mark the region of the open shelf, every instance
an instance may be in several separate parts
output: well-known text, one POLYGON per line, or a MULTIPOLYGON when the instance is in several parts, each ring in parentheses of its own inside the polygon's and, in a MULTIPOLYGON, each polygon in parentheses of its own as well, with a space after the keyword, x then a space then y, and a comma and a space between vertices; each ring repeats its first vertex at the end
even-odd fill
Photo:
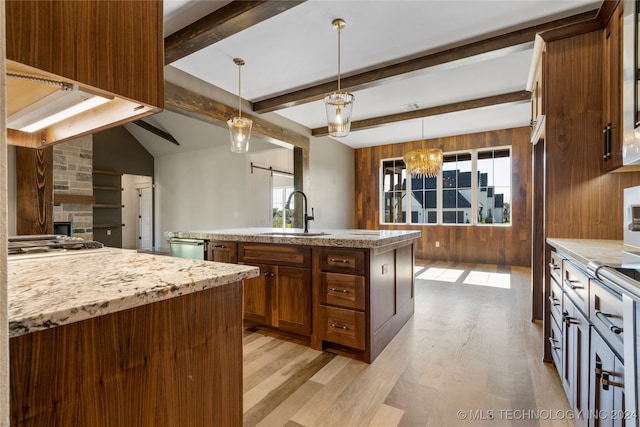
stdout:
POLYGON ((103 175, 122 176, 123 174, 119 172, 104 170, 93 169, 92 173, 94 174, 103 175))
POLYGON ((94 223, 93 225, 93 229, 105 229, 116 228, 120 228, 125 226, 125 224, 109 223, 94 223))
POLYGON ((124 207, 124 205, 118 204, 111 204, 103 203, 93 204, 94 209, 95 208, 103 208, 107 209, 108 208, 117 208, 119 209, 124 207))
POLYGON ((93 188, 95 190, 114 191, 123 191, 123 188, 116 186, 110 186, 98 185, 94 185, 93 188))

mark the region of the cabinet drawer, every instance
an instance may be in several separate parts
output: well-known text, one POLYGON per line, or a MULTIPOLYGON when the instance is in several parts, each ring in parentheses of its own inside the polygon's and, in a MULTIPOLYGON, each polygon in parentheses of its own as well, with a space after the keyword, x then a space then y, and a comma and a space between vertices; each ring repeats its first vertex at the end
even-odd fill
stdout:
POLYGON ((623 331, 623 307, 622 296, 607 288, 598 281, 591 280, 590 297, 590 304, 591 310, 590 315, 590 319, 594 326, 619 355, 623 355, 623 346, 624 342, 623 331))
POLYGON ((319 327, 324 328, 324 340, 362 350, 365 350, 365 317, 364 313, 355 311, 337 308, 320 306, 319 307, 323 321, 319 327))
POLYGON ((311 267, 311 247, 306 247, 290 245, 240 243, 239 243, 238 246, 238 261, 244 263, 261 263, 303 267, 311 267))
POLYGON ((325 304, 357 309, 361 310, 365 310, 365 281, 363 276, 359 276, 336 273, 322 273, 322 303, 325 304))
POLYGON ((210 254, 208 258, 209 260, 218 262, 233 263, 237 263, 237 245, 235 242, 219 241, 211 241, 209 244, 209 248, 210 254))
POLYGON ((550 292, 547 303, 550 305, 550 309, 551 317, 558 327, 561 325, 562 317, 562 290, 560 286, 555 279, 551 278, 550 283, 550 292))
POLYGON ((551 349, 552 358, 558 372, 562 379, 562 351, 561 347, 563 342, 561 333, 561 329, 559 325, 552 322, 551 327, 551 334, 549 338, 550 345, 551 349))
POLYGON ((364 275, 365 271, 365 252, 356 250, 332 248, 322 248, 320 251, 320 267, 322 271, 345 273, 364 275))
POLYGON ((589 278, 576 267, 565 259, 563 262, 563 277, 562 286, 567 295, 585 315, 589 313, 589 278))
POLYGON ((550 251, 550 261, 548 266, 551 277, 555 278, 558 283, 561 283, 562 279, 562 263, 563 259, 561 258, 559 254, 554 251, 550 251))

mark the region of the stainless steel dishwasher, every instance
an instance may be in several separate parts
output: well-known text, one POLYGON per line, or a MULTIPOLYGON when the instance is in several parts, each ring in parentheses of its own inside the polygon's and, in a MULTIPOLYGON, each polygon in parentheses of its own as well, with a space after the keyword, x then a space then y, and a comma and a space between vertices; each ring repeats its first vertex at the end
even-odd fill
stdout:
POLYGON ((207 240, 186 238, 169 238, 170 254, 172 256, 189 259, 207 260, 208 242, 207 240))

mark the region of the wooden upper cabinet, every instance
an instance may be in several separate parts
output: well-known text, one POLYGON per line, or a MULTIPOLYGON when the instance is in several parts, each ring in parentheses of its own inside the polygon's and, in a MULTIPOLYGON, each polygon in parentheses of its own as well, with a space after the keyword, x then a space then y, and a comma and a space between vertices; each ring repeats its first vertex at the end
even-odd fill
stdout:
MULTIPOLYGON (((136 1, 88 0, 62 1, 48 0, 30 1, 7 0, 6 5, 6 38, 7 72, 44 78, 74 84, 114 99, 106 104, 33 134, 9 129, 9 144, 38 147, 48 143, 59 142, 127 122, 160 111, 164 108, 164 55, 162 0, 136 1)), ((8 116, 24 106, 25 94, 41 91, 42 83, 33 83, 33 89, 24 90, 24 81, 7 78, 8 116)))
POLYGON ((603 31, 603 95, 602 154, 602 168, 604 172, 609 172, 622 166, 622 74, 622 58, 623 2, 619 2, 603 31))
POLYGON ((531 92, 531 119, 530 123, 531 129, 531 142, 534 143, 544 138, 545 124, 545 103, 544 84, 545 52, 545 45, 544 41, 540 36, 536 36, 534 47, 533 58, 527 83, 527 90, 531 92))

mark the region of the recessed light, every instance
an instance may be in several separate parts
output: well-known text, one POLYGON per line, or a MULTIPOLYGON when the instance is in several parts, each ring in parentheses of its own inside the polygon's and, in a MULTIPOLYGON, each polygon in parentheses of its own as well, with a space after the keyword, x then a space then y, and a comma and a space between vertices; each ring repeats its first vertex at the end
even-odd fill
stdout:
POLYGON ((410 103, 399 106, 405 111, 411 111, 420 109, 420 105, 417 103, 410 103))

